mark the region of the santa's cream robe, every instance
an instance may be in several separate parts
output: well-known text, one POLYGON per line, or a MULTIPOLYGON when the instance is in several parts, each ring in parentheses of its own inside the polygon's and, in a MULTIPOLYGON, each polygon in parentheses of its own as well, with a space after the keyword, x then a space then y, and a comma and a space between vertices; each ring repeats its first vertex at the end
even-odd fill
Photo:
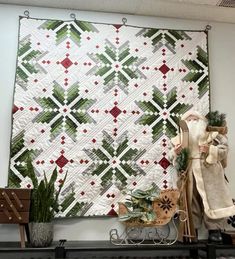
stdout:
MULTIPOLYGON (((205 136, 202 136, 201 140, 197 143, 189 144, 190 155, 191 159, 191 164, 188 171, 188 184, 187 189, 188 201, 190 205, 192 201, 193 185, 193 181, 192 177, 194 176, 196 184, 197 189, 202 199, 205 214, 212 219, 217 219, 227 217, 235 214, 235 207, 233 203, 232 198, 229 192, 228 185, 224 175, 224 169, 221 164, 221 161, 227 157, 228 150, 227 139, 224 135, 221 135, 216 132, 206 132, 205 136), (209 153, 203 156, 199 154, 199 145, 203 144, 209 144, 209 153)), ((179 135, 170 140, 174 146, 180 144, 180 140, 179 135)), ((170 152, 170 156, 174 161, 173 157, 176 155, 173 153, 173 148, 170 152)))

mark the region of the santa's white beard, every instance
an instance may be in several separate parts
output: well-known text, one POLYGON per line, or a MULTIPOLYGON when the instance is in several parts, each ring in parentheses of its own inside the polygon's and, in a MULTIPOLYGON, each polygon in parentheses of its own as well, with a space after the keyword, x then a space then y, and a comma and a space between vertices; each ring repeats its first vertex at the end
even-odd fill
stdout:
POLYGON ((188 125, 189 133, 189 143, 192 144, 203 142, 203 140, 205 137, 206 130, 207 124, 204 120, 199 119, 197 120, 186 121, 187 125, 188 125))

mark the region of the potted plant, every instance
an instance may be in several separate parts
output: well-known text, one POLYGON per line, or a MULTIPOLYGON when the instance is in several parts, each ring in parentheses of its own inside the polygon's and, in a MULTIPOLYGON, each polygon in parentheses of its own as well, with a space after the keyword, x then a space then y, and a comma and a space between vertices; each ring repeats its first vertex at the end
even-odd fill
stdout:
POLYGON ((48 246, 52 243, 53 237, 53 228, 52 221, 54 217, 56 211, 58 211, 58 198, 67 176, 66 172, 64 179, 60 183, 58 189, 55 188, 55 184, 57 177, 58 173, 56 167, 53 171, 49 180, 48 180, 44 172, 43 178, 39 181, 37 178, 33 167, 31 158, 29 157, 27 160, 27 168, 28 174, 32 182, 33 186, 32 194, 31 194, 30 217, 29 215, 30 221, 29 227, 30 233, 30 244, 34 247, 44 247, 48 246))
POLYGON ((174 216, 177 208, 179 193, 178 189, 169 189, 161 190, 157 185, 153 183, 149 189, 145 190, 137 189, 129 193, 130 198, 129 198, 124 202, 119 202, 119 213, 118 211, 119 220, 124 223, 128 227, 135 227, 139 228, 146 227, 155 227, 165 225, 169 223, 174 216))
POLYGON ((155 199, 159 197, 161 189, 157 186, 153 186, 153 187, 149 189, 144 191, 144 190, 137 189, 133 191, 132 190, 130 194, 130 198, 127 201, 123 203, 119 203, 119 220, 122 221, 127 221, 130 223, 137 223, 141 224, 146 223, 148 224, 156 219, 156 214, 153 208, 152 204, 155 199))
POLYGON ((226 118, 226 114, 222 113, 221 113, 218 111, 211 111, 206 115, 207 121, 208 119, 208 123, 207 130, 210 131, 217 131, 221 134, 225 134, 227 133, 226 118))

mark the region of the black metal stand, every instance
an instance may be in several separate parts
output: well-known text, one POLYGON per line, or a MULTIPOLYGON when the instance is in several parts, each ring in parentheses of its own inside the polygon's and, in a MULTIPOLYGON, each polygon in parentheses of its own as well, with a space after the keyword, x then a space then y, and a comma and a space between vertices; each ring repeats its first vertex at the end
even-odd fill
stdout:
POLYGON ((66 258, 66 251, 64 245, 67 240, 63 239, 58 241, 61 242, 58 244, 60 245, 56 247, 55 250, 55 259, 62 259, 66 258))
POLYGON ((190 258, 194 259, 198 259, 199 257, 198 249, 190 249, 189 252, 190 258))
POLYGON ((207 258, 212 258, 210 259, 215 258, 216 258, 216 246, 213 244, 207 244, 207 258))

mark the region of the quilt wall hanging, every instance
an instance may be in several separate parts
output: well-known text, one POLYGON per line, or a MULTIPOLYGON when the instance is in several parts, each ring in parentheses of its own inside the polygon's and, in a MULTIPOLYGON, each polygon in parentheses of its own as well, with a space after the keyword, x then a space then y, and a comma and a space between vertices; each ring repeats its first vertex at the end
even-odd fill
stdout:
POLYGON ((57 216, 66 217, 75 216, 114 215, 117 210, 117 202, 124 199, 123 191, 136 188, 148 188, 153 182, 163 189, 171 188, 175 184, 173 178, 174 170, 167 158, 169 138, 176 134, 178 117, 188 110, 197 107, 205 115, 209 110, 209 94, 207 36, 206 31, 191 31, 144 28, 122 25, 93 23, 75 20, 71 21, 35 19, 20 17, 20 24, 13 113, 13 120, 9 177, 9 187, 32 187, 32 183, 28 177, 25 162, 29 154, 33 159, 33 164, 39 179, 45 174, 49 177, 56 165, 59 172, 58 185, 68 170, 68 175, 60 199, 60 210, 57 216))

